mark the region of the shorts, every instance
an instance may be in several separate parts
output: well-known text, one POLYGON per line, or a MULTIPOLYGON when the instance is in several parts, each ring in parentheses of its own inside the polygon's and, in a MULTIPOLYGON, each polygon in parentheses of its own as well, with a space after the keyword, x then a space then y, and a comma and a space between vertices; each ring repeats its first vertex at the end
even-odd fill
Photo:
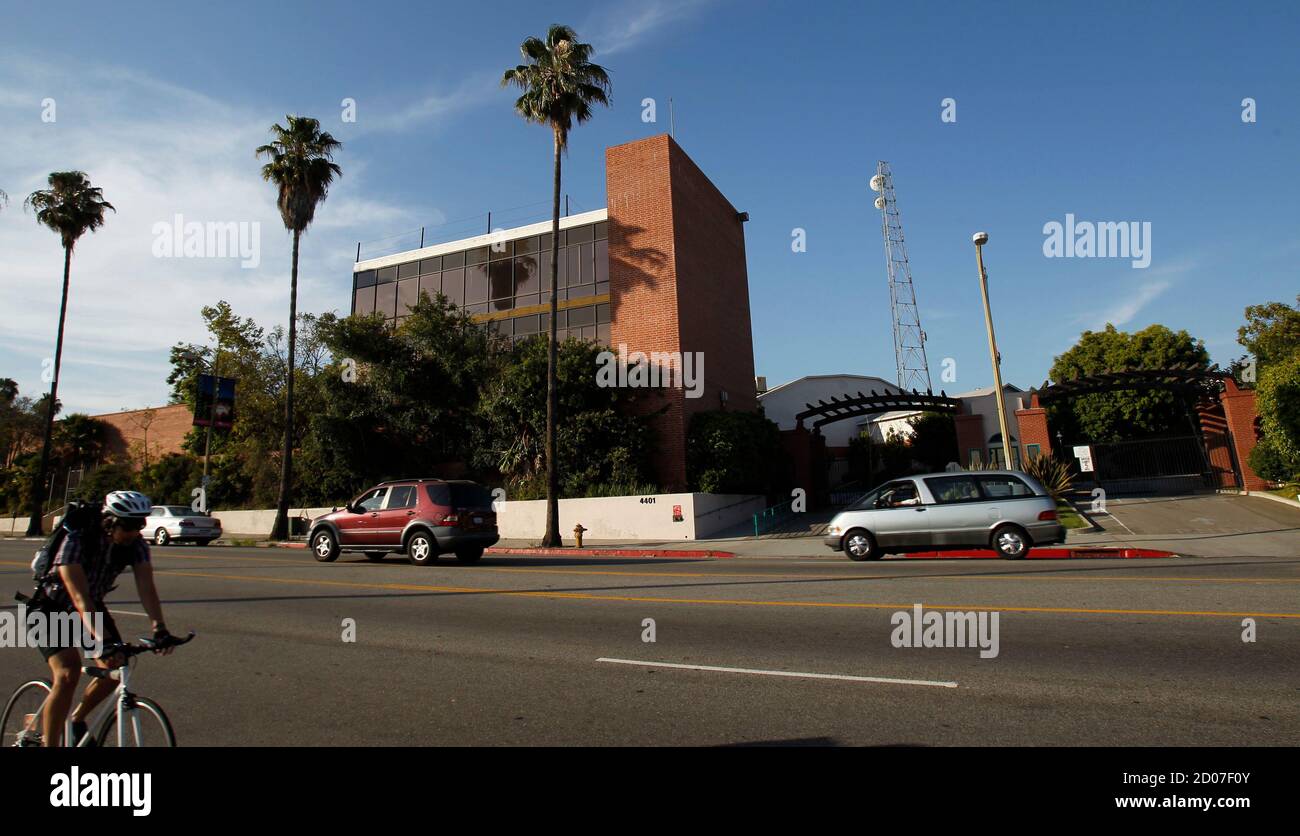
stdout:
MULTIPOLYGON (((49 629, 44 642, 34 643, 46 661, 65 650, 75 649, 84 653, 92 653, 97 650, 91 637, 81 624, 78 615, 78 625, 83 643, 79 644, 68 635, 52 635, 49 629)), ((108 609, 100 604, 95 612, 102 617, 102 636, 105 645, 122 642, 120 633, 108 609)), ((54 609, 50 610, 34 610, 29 613, 29 618, 39 612, 46 614, 61 614, 65 611, 54 609)), ((74 609, 71 614, 77 615, 74 609)))

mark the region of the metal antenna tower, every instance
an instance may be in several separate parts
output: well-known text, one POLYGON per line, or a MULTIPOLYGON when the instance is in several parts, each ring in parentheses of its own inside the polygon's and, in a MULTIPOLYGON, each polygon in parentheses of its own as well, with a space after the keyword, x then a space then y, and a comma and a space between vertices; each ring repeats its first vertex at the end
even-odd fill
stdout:
POLYGON ((931 381, 925 349, 926 336, 921 326, 907 251, 890 168, 886 161, 878 161, 877 173, 871 180, 871 188, 880 194, 875 201, 876 208, 882 211, 882 225, 891 303, 898 386, 903 390, 931 391, 931 381))

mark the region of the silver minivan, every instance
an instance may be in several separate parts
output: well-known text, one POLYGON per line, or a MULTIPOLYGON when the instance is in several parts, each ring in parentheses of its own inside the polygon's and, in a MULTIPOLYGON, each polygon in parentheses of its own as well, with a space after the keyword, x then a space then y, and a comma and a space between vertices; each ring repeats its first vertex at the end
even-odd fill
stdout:
POLYGON ((854 560, 874 560, 885 554, 955 548, 991 548, 1007 559, 1022 559, 1031 547, 1064 542, 1065 532, 1057 517, 1055 502, 1039 482, 1023 472, 1006 470, 983 470, 924 474, 896 479, 877 487, 831 520, 824 543, 854 560))

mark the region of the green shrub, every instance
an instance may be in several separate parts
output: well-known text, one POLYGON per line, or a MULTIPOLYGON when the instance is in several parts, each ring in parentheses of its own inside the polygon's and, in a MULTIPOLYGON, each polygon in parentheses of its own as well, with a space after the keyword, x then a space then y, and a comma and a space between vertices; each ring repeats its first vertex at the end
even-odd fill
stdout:
POLYGON ((1058 501, 1062 500, 1065 494, 1072 490, 1074 476, 1068 463, 1053 456, 1040 455, 1026 464, 1023 469, 1025 473, 1039 481, 1053 498, 1058 501))

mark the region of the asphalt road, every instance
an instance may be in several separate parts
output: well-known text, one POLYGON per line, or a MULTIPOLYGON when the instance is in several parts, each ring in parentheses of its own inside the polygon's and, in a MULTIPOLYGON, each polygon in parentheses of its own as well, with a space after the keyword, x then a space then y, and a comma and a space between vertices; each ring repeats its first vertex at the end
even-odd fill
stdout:
MULTIPOLYGON (((197 630, 199 638, 169 658, 143 657, 134 684, 169 710, 182 745, 797 744, 864 745, 1300 745, 1300 557, 1087 561, 888 561, 860 564, 841 559, 608 560, 487 557, 480 566, 413 567, 394 555, 379 565, 348 555, 335 564, 316 564, 304 550, 178 547, 153 550, 172 631, 197 630), (890 615, 916 605, 999 611, 999 654, 986 660, 970 648, 894 648, 890 615), (911 684, 648 666, 646 662, 957 684, 911 684), (1257 642, 1241 641, 1245 617, 1256 622, 1257 642), (342 642, 344 619, 355 619, 356 642, 342 642), (655 619, 655 642, 642 641, 646 618, 655 619)), ((0 590, 26 589, 33 542, 0 541, 0 590)), ((39 656, 30 649, 0 648, 0 692, 43 669, 39 656)), ((128 575, 109 601, 126 636, 144 635, 147 625, 128 575)))

